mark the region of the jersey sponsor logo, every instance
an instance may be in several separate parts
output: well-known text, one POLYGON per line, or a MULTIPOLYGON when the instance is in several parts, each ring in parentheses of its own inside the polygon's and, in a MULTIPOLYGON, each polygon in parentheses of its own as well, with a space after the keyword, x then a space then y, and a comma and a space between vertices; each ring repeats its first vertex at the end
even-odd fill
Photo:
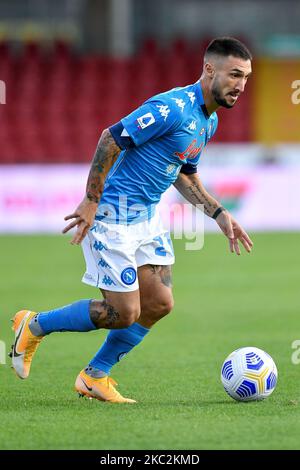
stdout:
POLYGON ((181 109, 182 113, 184 109, 186 103, 181 99, 177 98, 171 98, 176 102, 177 106, 181 109))
POLYGON ((138 124, 139 122, 139 126, 142 130, 143 129, 151 125, 155 122, 155 119, 152 113, 150 112, 149 112, 138 118, 137 119, 138 124))
POLYGON ((185 92, 188 96, 192 104, 192 106, 193 106, 195 99, 195 93, 193 92, 189 92, 185 91, 185 92))
POLYGON ((192 131, 196 130, 196 121, 193 120, 189 125, 188 128, 190 130, 194 130, 192 131))
POLYGON ((169 105, 157 105, 157 107, 161 115, 164 119, 165 122, 170 112, 170 110, 168 106, 169 105))
POLYGON ((196 145, 197 141, 195 138, 183 152, 175 152, 175 156, 179 157, 180 160, 191 159, 195 159, 197 156, 201 151, 204 145, 204 143, 200 143, 202 144, 198 147, 196 145))
POLYGON ((122 282, 126 285, 132 285, 136 280, 137 275, 136 270, 132 267, 128 267, 124 269, 121 274, 121 278, 122 282))

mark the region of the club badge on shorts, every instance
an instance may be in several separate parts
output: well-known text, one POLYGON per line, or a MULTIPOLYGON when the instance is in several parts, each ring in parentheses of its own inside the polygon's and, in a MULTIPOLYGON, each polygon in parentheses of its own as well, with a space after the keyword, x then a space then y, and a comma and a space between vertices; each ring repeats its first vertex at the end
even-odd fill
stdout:
POLYGON ((136 270, 132 267, 128 267, 124 269, 121 274, 121 278, 122 282, 126 285, 132 285, 136 280, 137 275, 136 270))

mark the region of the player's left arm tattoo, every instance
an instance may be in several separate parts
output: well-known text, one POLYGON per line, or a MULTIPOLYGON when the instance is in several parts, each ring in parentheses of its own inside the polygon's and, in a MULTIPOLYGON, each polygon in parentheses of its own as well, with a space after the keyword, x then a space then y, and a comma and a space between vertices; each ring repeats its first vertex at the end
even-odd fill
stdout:
POLYGON ((177 179, 174 184, 174 186, 185 198, 189 202, 194 205, 203 205, 204 213, 209 216, 212 217, 215 212, 221 205, 217 200, 206 191, 198 175, 196 174, 187 175, 182 173, 180 173, 177 179))
POLYGON ((109 130, 107 129, 103 131, 103 132, 99 140, 93 159, 88 178, 86 189, 86 198, 93 202, 99 203, 103 190, 106 176, 112 166, 115 162, 121 150, 116 143, 109 130))

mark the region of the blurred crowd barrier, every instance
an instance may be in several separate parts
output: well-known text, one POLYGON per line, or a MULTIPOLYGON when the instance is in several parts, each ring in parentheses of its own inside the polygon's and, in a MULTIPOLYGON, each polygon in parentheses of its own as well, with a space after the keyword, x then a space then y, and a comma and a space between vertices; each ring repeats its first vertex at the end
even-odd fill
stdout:
MULTIPOLYGON (((300 194, 300 177, 299 146, 281 146, 270 149, 266 155, 264 147, 250 144, 236 145, 223 145, 213 144, 204 153, 199 166, 199 175, 208 191, 216 197, 248 230, 263 231, 300 230, 300 208, 299 204, 300 194)), ((83 197, 89 168, 88 164, 71 165, 0 165, 0 232, 9 233, 60 232, 65 224, 63 217, 72 212, 83 197)), ((172 186, 163 196, 159 206, 165 225, 172 229, 181 224, 185 227, 191 227, 193 214, 186 209, 186 202, 172 186)), ((210 232, 217 229, 215 222, 205 217, 205 229, 210 232)))

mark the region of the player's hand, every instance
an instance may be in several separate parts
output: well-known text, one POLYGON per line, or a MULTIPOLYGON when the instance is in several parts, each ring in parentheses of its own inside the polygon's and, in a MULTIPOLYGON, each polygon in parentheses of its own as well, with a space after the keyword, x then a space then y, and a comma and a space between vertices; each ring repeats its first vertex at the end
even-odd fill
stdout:
POLYGON ((85 197, 74 212, 71 214, 66 216, 64 219, 65 220, 75 219, 63 229, 62 233, 66 233, 77 225, 77 229, 70 243, 78 245, 82 242, 88 231, 93 224, 98 205, 96 202, 91 201, 85 197))
POLYGON ((244 247, 247 252, 250 253, 253 246, 253 243, 249 236, 235 220, 228 211, 223 211, 217 216, 216 221, 219 226, 223 232, 229 240, 230 251, 239 255, 241 254, 239 243, 240 242, 244 247))

